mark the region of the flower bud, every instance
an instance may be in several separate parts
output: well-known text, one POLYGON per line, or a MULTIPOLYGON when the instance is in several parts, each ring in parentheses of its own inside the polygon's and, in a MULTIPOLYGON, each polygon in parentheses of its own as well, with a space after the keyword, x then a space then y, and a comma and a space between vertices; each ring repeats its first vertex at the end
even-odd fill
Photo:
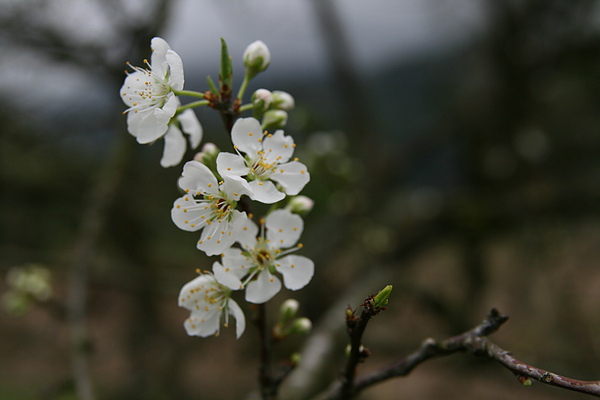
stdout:
POLYGON ((304 317, 294 320, 291 326, 289 331, 290 333, 307 334, 311 331, 312 327, 312 323, 308 318, 304 317))
POLYGON ((254 108, 254 112, 255 116, 259 116, 268 110, 271 104, 273 99, 273 95, 269 90, 265 89, 258 89, 253 93, 252 98, 252 103, 254 108))
POLYGON ((270 52, 268 48, 262 41, 259 40, 252 43, 248 46, 244 52, 243 57, 244 66, 246 67, 246 72, 250 79, 251 78, 263 71, 269 66, 270 62, 270 52))
POLYGON ((217 146, 213 143, 208 142, 203 145, 201 152, 196 153, 194 156, 194 160, 200 162, 204 164, 210 163, 210 160, 216 160, 217 155, 220 151, 217 146))
POLYGON ((290 361, 291 361, 293 365, 298 365, 301 361, 301 354, 297 352, 295 352, 290 355, 290 361))
POLYGON ((262 126, 263 130, 268 130, 281 129, 286 125, 288 116, 287 112, 282 110, 269 110, 263 115, 262 126))
POLYGON ((295 104, 294 98, 288 93, 283 91, 272 91, 272 108, 276 109, 289 111, 294 108, 295 104))
POLYGON ((288 299, 282 303, 280 307, 280 319, 282 324, 284 324, 288 321, 295 317, 299 308, 299 302, 294 299, 288 299))
POLYGON ((314 201, 306 196, 300 195, 291 197, 288 203, 285 208, 286 209, 293 213, 304 215, 311 211, 314 206, 314 201))

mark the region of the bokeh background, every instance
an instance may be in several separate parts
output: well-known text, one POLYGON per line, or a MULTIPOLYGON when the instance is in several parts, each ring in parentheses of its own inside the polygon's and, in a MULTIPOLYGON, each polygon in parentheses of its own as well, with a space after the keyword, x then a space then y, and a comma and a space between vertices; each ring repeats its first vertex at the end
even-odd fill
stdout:
MULTIPOLYGON (((183 59, 188 90, 206 90, 206 75, 217 77, 221 36, 227 40, 234 63, 234 82, 241 83, 241 53, 250 42, 261 39, 272 49, 271 67, 252 81, 249 91, 262 87, 287 91, 297 99, 286 130, 295 138, 298 156, 309 166, 312 180, 303 193, 315 200, 315 209, 307 216, 303 254, 315 260, 316 273, 309 287, 296 293, 283 290, 270 307, 274 319, 279 302, 290 297, 301 300, 301 313, 313 319, 315 337, 296 337, 276 349, 277 360, 304 348, 305 361, 318 355, 328 360, 321 368, 301 366, 283 390, 283 399, 307 398, 339 373, 346 343, 343 328, 344 309, 391 283, 394 287, 389 310, 372 321, 364 341, 373 353, 358 373, 370 372, 413 351, 427 337, 444 338, 475 326, 493 306, 511 318, 492 339, 527 363, 580 379, 598 379, 600 354, 600 185, 600 2, 588 0, 488 0, 484 1, 384 0, 367 2, 356 0, 147 0, 1 0, 0 5, 0 270, 4 309, 0 313, 0 399, 75 399, 75 380, 88 381, 97 399, 250 399, 257 386, 257 335, 251 324, 240 341, 226 328, 218 338, 189 338, 181 327, 187 312, 176 305, 180 287, 213 262, 194 248, 196 235, 178 230, 169 219, 181 167, 161 169, 162 142, 140 147, 126 131, 119 94, 127 61, 140 66, 153 36, 160 34, 183 59), (34 263, 51 271, 52 294, 47 300, 16 313, 7 310, 11 271, 34 263), (329 347, 313 338, 333 338, 329 347)), ((580 399, 583 395, 537 384, 527 389, 501 366, 463 354, 422 364, 409 377, 390 380, 361 394, 361 399, 580 399)), ((228 138, 213 110, 200 109, 206 140, 228 149, 228 138)))

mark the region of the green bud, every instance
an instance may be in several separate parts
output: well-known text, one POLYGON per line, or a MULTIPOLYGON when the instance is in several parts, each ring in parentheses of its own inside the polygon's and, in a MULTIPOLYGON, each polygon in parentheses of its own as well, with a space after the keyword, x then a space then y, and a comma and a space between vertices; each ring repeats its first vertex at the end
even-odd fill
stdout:
POLYGON ((290 360, 293 364, 294 365, 298 365, 301 361, 301 354, 296 352, 290 355, 290 360))
POLYGON ((301 195, 291 197, 284 209, 286 209, 293 213, 304 215, 311 211, 314 205, 314 201, 308 197, 301 195))
POLYGON ((38 264, 30 264, 20 267, 14 267, 9 270, 6 277, 6 280, 9 286, 17 293, 21 293, 32 297, 39 301, 47 300, 52 295, 52 288, 50 280, 50 271, 46 268, 38 264))
POLYGON ((289 331, 291 333, 303 334, 307 334, 311 331, 312 327, 312 323, 308 318, 304 317, 297 319, 293 321, 289 331))
POLYGON ((272 94, 273 99, 272 104, 272 108, 277 109, 288 111, 294 108, 295 104, 294 98, 288 93, 283 91, 273 91, 272 94))
POLYGON ((294 299, 287 299, 281 304, 280 309, 280 320, 281 324, 285 324, 293 318, 295 317, 299 308, 299 302, 294 299))
POLYGON ((288 116, 287 112, 282 110, 269 110, 263 115, 262 126, 263 130, 274 130, 283 128, 286 125, 288 116))
POLYGON ((260 40, 252 43, 245 49, 243 56, 243 62, 246 69, 246 74, 248 78, 252 78, 259 73, 265 70, 269 66, 271 58, 269 48, 260 40))
POLYGON ((382 289, 374 298, 372 304, 375 309, 379 309, 383 308, 388 304, 388 300, 392 290, 392 285, 388 285, 382 289))

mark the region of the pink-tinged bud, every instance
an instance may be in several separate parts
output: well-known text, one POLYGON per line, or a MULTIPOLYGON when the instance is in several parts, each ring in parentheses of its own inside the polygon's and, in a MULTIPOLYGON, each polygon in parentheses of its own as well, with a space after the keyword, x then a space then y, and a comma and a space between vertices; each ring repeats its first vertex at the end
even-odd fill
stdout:
POLYGON ((268 110, 271 105, 273 99, 273 95, 269 90, 265 89, 257 89, 253 94, 251 99, 253 104, 254 110, 255 115, 261 115, 268 110))

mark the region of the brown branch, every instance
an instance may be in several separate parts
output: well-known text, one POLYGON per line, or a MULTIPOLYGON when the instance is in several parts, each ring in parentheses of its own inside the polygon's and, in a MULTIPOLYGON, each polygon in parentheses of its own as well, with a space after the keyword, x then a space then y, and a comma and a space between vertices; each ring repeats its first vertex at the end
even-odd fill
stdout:
POLYGON ((421 347, 406 357, 392 363, 380 370, 370 375, 358 379, 350 394, 342 394, 343 382, 339 381, 318 399, 346 399, 373 385, 395 377, 406 376, 415 368, 422 363, 432 358, 450 355, 459 352, 468 352, 476 356, 486 358, 497 362, 515 374, 520 382, 527 384, 533 379, 543 383, 569 390, 600 397, 600 381, 583 381, 556 374, 527 364, 513 357, 510 353, 489 340, 487 336, 495 332, 509 318, 493 309, 487 317, 481 324, 470 330, 459 335, 440 341, 429 338, 424 341, 421 347))

